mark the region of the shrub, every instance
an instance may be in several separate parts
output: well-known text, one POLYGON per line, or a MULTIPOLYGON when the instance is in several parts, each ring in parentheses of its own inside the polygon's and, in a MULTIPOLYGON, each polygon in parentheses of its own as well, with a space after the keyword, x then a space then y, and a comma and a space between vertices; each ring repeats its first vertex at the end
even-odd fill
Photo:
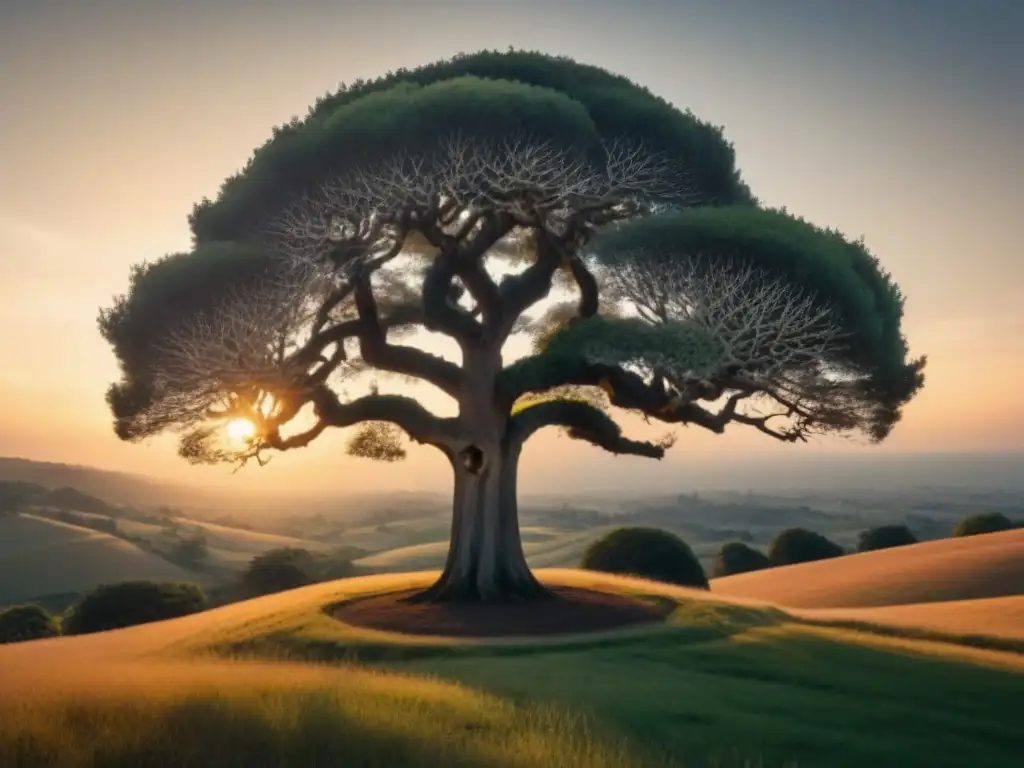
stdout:
POLYGON ((56 636, 60 634, 60 629, 55 619, 42 607, 35 605, 16 605, 0 611, 0 644, 19 642, 56 636))
POLYGON ((358 570, 354 564, 348 559, 337 559, 330 563, 323 569, 319 580, 326 581, 330 581, 352 577, 358 574, 358 570))
POLYGON ((906 525, 885 525, 869 529, 860 533, 858 537, 857 552, 864 552, 896 547, 918 543, 918 539, 909 529, 906 525))
POLYGON ((184 616, 200 611, 205 607, 206 598, 201 588, 195 584, 175 582, 130 581, 109 585, 102 585, 88 594, 71 610, 64 623, 64 634, 85 634, 184 616))
POLYGON ((713 577, 721 577, 754 571, 770 567, 771 563, 765 554, 743 542, 731 542, 722 546, 716 559, 712 573, 713 577))
POLYGON ((780 566, 821 560, 840 556, 846 553, 843 548, 820 534, 803 528, 790 528, 779 534, 772 543, 768 555, 771 565, 780 566))
POLYGON ((953 535, 957 537, 992 533, 1015 529, 1015 524, 1009 518, 1000 513, 978 513, 965 518, 956 525, 953 535))
POLYGON ((640 527, 623 527, 615 530, 591 544, 585 553, 580 567, 587 569, 612 573, 633 575, 683 586, 708 588, 708 580, 700 563, 689 546, 681 539, 673 534, 659 529, 640 527))
POLYGON ((248 594, 255 596, 274 593, 297 588, 315 582, 316 561, 311 553, 302 548, 279 548, 267 551, 253 558, 242 577, 243 587, 248 594))

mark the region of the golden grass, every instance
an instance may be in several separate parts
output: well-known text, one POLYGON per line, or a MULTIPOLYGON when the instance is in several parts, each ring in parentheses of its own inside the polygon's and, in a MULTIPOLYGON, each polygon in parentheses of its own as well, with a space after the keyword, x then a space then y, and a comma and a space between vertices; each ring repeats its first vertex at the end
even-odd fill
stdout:
POLYGON ((0 518, 0 603, 14 602, 38 596, 86 591, 100 584, 135 579, 196 581, 194 575, 117 537, 101 532, 27 514, 21 514, 0 518))
POLYGON ((1005 597, 865 608, 807 609, 796 611, 797 616, 818 620, 861 622, 913 629, 920 629, 957 635, 971 635, 976 634, 1003 639, 1024 641, 1024 595, 1005 597))
POLYGON ((91 667, 70 663, 50 672, 45 685, 37 675, 16 675, 3 681, 4 696, 0 698, 0 765, 65 766, 281 766, 341 764, 348 766, 626 766, 632 763, 624 746, 596 737, 586 719, 548 706, 523 707, 459 685, 406 675, 303 665, 194 660, 174 663, 112 663, 91 667))
MULTIPOLYGON (((284 766, 288 765, 525 766, 602 766, 653 765, 647 750, 696 755, 697 766, 736 747, 737 760, 710 764, 734 765, 762 752, 773 759, 803 753, 811 762, 855 737, 837 725, 856 719, 865 728, 891 727, 886 738, 903 738, 893 754, 913 754, 920 728, 964 726, 963 736, 950 735, 963 749, 974 749, 985 717, 1019 688, 1011 679, 1024 672, 1024 656, 923 640, 881 636, 855 629, 809 625, 799 615, 763 603, 607 574, 551 569, 537 574, 548 583, 659 597, 678 605, 664 625, 571 638, 477 640, 409 636, 350 627, 329 617, 323 610, 344 597, 428 585, 437 572, 359 577, 272 595, 178 619, 92 635, 0 646, 0 766, 284 766), (928 709, 929 686, 946 684, 975 703, 970 713, 928 709), (898 720, 876 714, 880 700, 891 700, 898 717, 913 717, 904 738, 898 720), (793 733, 764 732, 764 716, 793 733), (987 710, 979 697, 982 690, 1000 694, 987 710), (994 691, 992 679, 1006 677, 1005 690, 994 691), (377 670, 353 666, 354 661, 376 664, 377 670)), ((834 765, 854 765, 883 747, 850 740, 852 752, 834 765)), ((997 757, 1009 737, 1001 723, 992 726, 997 757)))
POLYGON ((718 596, 750 598, 796 608, 857 608, 968 600, 1024 594, 1024 529, 1000 533, 948 539, 737 575, 713 580, 710 587, 718 596))

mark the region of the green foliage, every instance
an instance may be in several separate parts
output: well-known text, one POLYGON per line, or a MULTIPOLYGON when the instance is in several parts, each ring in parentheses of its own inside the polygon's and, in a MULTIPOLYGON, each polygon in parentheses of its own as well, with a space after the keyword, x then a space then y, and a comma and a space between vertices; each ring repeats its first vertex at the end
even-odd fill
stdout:
POLYGON ((70 635, 86 634, 184 616, 203 610, 207 600, 202 589, 195 584, 178 582, 127 581, 120 583, 100 586, 89 593, 70 611, 63 624, 64 633, 70 635))
POLYGON ((681 111, 624 78, 564 58, 514 51, 505 53, 483 52, 459 57, 346 88, 318 102, 304 120, 294 119, 278 129, 254 154, 241 173, 225 181, 216 202, 206 200, 195 208, 190 221, 197 242, 236 239, 267 209, 280 204, 283 196, 302 189, 327 173, 338 172, 404 150, 427 157, 439 141, 456 132, 491 139, 521 133, 594 152, 600 139, 625 137, 686 164, 699 199, 720 204, 749 201, 752 196, 736 170, 734 152, 719 129, 681 111))
POLYGON ((257 556, 252 559, 242 577, 243 588, 251 595, 264 595, 292 589, 307 585, 314 582, 315 558, 309 551, 301 548, 288 547, 272 549, 257 556))
POLYGON ((698 374, 711 370, 721 357, 721 349, 709 334, 694 324, 676 322, 654 326, 636 318, 620 318, 595 316, 566 326, 552 334, 544 350, 554 358, 580 356, 589 361, 615 366, 639 363, 651 367, 671 367, 676 370, 690 370, 698 374))
POLYGON ((716 558, 712 572, 714 578, 722 577, 764 569, 771 566, 768 556, 747 544, 740 542, 731 542, 722 546, 716 558))
POLYGON ((1002 513, 979 513, 966 517, 955 526, 953 535, 958 537, 1000 532, 1016 528, 1015 523, 1002 513))
POLYGON ((201 529, 191 535, 184 538, 180 538, 174 543, 166 554, 166 557, 169 561, 189 567, 201 566, 208 560, 209 552, 205 532, 201 529))
POLYGON ((176 330, 182 322, 199 315, 210 315, 230 297, 272 274, 282 266, 275 258, 249 246, 233 243, 211 243, 191 252, 172 254, 152 263, 143 263, 132 268, 128 292, 115 298, 113 306, 101 311, 98 322, 102 336, 112 347, 121 367, 122 381, 110 387, 106 397, 115 418, 115 431, 121 439, 130 440, 148 437, 170 426, 179 414, 172 411, 173 417, 154 409, 163 396, 155 369, 162 359, 159 343, 165 335, 176 330))
POLYGON ((346 449, 347 455, 379 461, 392 462, 404 459, 407 455, 401 440, 402 431, 393 424, 386 422, 367 422, 358 426, 356 431, 347 443, 346 449))
POLYGON ((844 555, 846 551, 839 545, 820 534, 806 529, 797 527, 788 529, 782 532, 773 540, 768 553, 768 558, 772 566, 781 566, 827 559, 844 555))
POLYGON ((640 577, 689 587, 708 588, 708 580, 699 561, 689 546, 680 538, 669 532, 654 528, 638 527, 624 527, 612 531, 589 546, 583 557, 580 568, 611 573, 635 575, 640 577))
POLYGON ((849 241, 839 232, 820 228, 781 210, 766 210, 746 205, 690 209, 635 219, 596 238, 590 250, 597 261, 613 269, 618 260, 650 260, 658 264, 686 261, 700 267, 728 260, 751 264, 814 294, 825 305, 835 308, 846 335, 845 365, 869 375, 863 394, 878 407, 873 422, 876 436, 883 437, 900 417, 900 409, 922 386, 924 358, 910 360, 901 327, 904 300, 899 288, 861 241, 849 241))
POLYGON ((20 642, 56 636, 60 634, 60 628, 56 620, 41 606, 31 605, 16 605, 0 611, 0 644, 20 642))
POLYGON ((358 570, 352 562, 353 557, 365 554, 358 549, 340 550, 331 554, 313 553, 303 548, 286 547, 269 550, 253 558, 242 575, 241 583, 243 591, 250 597, 284 591, 319 582, 347 578, 358 574, 358 570))
POLYGON ((906 525, 886 525, 877 527, 861 532, 858 537, 857 552, 863 552, 903 546, 911 544, 918 543, 918 539, 909 529, 906 525))

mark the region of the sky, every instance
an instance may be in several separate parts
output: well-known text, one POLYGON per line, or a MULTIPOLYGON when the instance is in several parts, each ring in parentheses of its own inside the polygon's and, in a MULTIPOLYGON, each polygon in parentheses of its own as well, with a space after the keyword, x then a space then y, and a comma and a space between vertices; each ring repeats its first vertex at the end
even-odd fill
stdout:
MULTIPOLYGON (((886 443, 868 448, 837 441, 785 446, 738 426, 721 437, 686 428, 664 461, 612 457, 552 432, 539 435, 526 449, 521 484, 524 490, 567 490, 603 485, 672 488, 673 469, 762 457, 795 462, 821 452, 1024 451, 1024 105, 1024 3, 1014 0, 717 0, 394 2, 191 0, 140 3, 127 0, 0 0, 0 455, 74 463, 247 489, 444 489, 451 479, 441 455, 414 447, 404 465, 383 465, 344 456, 344 435, 329 435, 303 451, 280 456, 263 469, 192 468, 178 458, 169 439, 134 445, 117 441, 102 395, 118 372, 114 357, 95 329, 97 310, 126 288, 129 265, 189 247, 187 216, 194 202, 216 190, 279 125, 338 84, 479 49, 529 48, 564 55, 623 74, 726 130, 746 179, 761 200, 865 240, 907 295, 905 329, 913 354, 928 354, 927 384, 886 443)), ((630 422, 633 437, 657 434, 630 422)))

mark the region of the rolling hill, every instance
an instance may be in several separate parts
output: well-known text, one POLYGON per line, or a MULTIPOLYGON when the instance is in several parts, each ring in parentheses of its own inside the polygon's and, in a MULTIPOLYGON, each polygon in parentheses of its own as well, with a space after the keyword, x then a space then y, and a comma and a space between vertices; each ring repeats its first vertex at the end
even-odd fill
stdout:
POLYGON ((711 580, 712 590, 720 596, 751 598, 793 608, 860 608, 981 599, 1024 594, 1024 529, 999 533, 931 541, 903 547, 849 555, 833 559, 769 569, 711 580))
POLYGON ((964 636, 980 635, 1024 642, 1024 595, 1013 596, 862 608, 816 609, 803 609, 798 611, 799 615, 808 619, 884 625, 911 631, 934 632, 964 636))
POLYGON ((384 590, 423 587, 436 573, 393 574, 342 580, 263 597, 174 620, 85 636, 0 646, 0 764, 40 765, 273 766, 324 764, 425 766, 568 767, 806 765, 952 768, 964 765, 1017 766, 1024 743, 1015 706, 1024 696, 1024 655, 812 624, 771 606, 638 580, 584 572, 548 570, 537 574, 550 583, 658 597, 676 606, 664 623, 611 634, 524 640, 479 640, 405 635, 353 627, 330 617, 327 609, 338 601, 384 590))
POLYGON ((53 595, 78 594, 104 583, 138 579, 161 580, 202 581, 202 577, 181 568, 112 535, 28 514, 0 517, 0 604, 8 604, 53 595))

